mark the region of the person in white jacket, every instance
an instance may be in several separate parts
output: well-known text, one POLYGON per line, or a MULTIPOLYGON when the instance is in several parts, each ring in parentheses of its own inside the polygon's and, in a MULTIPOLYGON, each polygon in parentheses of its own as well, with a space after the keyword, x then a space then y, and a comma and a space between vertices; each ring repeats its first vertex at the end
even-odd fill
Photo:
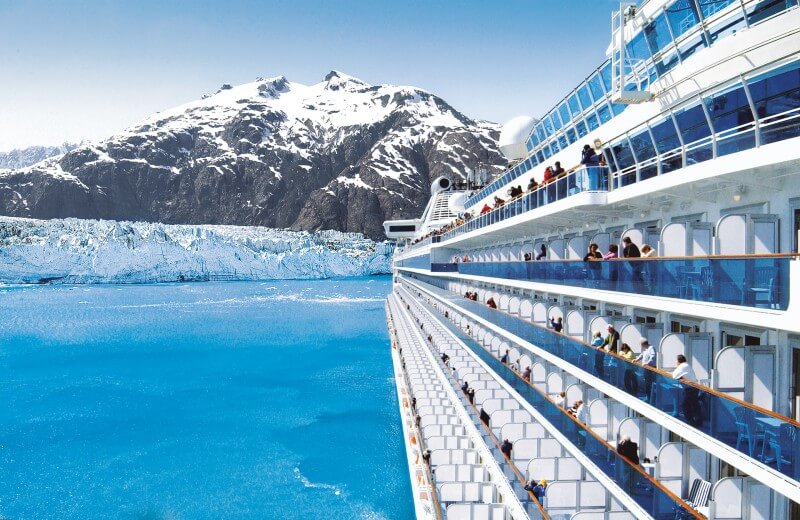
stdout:
MULTIPOLYGON (((683 385, 682 411, 687 423, 695 427, 701 426, 703 421, 699 395, 697 389, 690 385, 683 385)), ((676 357, 677 365, 672 374, 673 378, 685 382, 697 382, 696 374, 684 355, 681 354, 676 357)))

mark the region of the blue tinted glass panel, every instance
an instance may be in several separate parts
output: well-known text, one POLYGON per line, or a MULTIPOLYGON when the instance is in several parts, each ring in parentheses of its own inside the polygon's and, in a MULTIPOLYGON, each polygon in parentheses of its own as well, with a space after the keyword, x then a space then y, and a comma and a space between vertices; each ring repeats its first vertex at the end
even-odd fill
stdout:
POLYGON ((786 9, 788 6, 793 5, 793 2, 788 2, 785 0, 764 0, 753 6, 748 9, 748 20, 751 25, 758 23, 786 9))
POLYGON ((616 116, 622 113, 627 107, 628 106, 624 104, 612 103, 611 106, 612 106, 612 110, 615 116, 616 116))
POLYGON ((523 171, 527 171, 531 169, 532 165, 532 160, 533 159, 529 158, 523 163, 523 171))
POLYGON ((720 25, 715 25, 711 28, 710 37, 711 42, 713 42, 720 38, 730 35, 741 29, 746 27, 746 23, 744 19, 744 15, 742 14, 741 10, 737 9, 736 14, 733 18, 728 18, 720 25))
POLYGON ((567 102, 563 102, 559 107, 559 113, 561 117, 562 121, 563 124, 567 124, 572 118, 566 103, 567 102))
POLYGON ((579 98, 582 106, 584 110, 592 106, 593 103, 589 93, 586 83, 579 88, 578 93, 579 98))
POLYGON ((715 132, 720 132, 753 122, 754 118, 751 110, 743 87, 739 87, 704 99, 715 132))
POLYGON ((651 139, 649 132, 645 129, 638 132, 630 138, 630 142, 637 161, 640 162, 653 158, 656 154, 655 148, 651 139))
POLYGON ((599 123, 596 115, 592 114, 590 114, 586 119, 587 124, 590 131, 597 129, 599 127, 599 123))
POLYGON ((667 119, 651 127, 651 131, 654 138, 657 151, 662 154, 668 152, 681 146, 680 140, 678 136, 677 131, 671 118, 667 118, 667 119))
POLYGON ((544 159, 547 159, 551 157, 551 151, 549 146, 544 146, 544 147, 542 150, 543 156, 544 154, 544 159))
POLYGON ((691 144, 711 135, 711 131, 705 116, 702 105, 698 104, 693 106, 675 114, 675 118, 680 132, 685 144, 693 149, 686 151, 686 156, 687 166, 696 163, 704 161, 712 158, 713 154, 710 144, 704 144, 698 147, 691 144))
POLYGON ((612 81, 611 74, 611 64, 609 60, 601 69, 600 72, 601 79, 604 86, 606 92, 611 92, 612 81))
POLYGON ((597 113, 599 117, 601 124, 608 122, 612 117, 611 111, 606 103, 603 103, 597 107, 597 113))
POLYGON ((646 26, 644 30, 645 38, 648 44, 651 54, 655 54, 664 49, 667 45, 671 43, 671 36, 667 25, 667 21, 664 14, 661 14, 652 22, 646 26))
POLYGON ((626 46, 628 58, 646 60, 651 57, 650 52, 645 37, 644 32, 639 32, 626 46))
POLYGON ((574 117, 578 115, 582 112, 576 92, 569 97, 568 101, 568 105, 571 112, 574 117))
POLYGON ((560 150, 559 143, 558 145, 558 140, 553 140, 550 144, 551 150, 553 155, 559 152, 560 150))
POLYGON ((612 173, 617 171, 616 164, 613 154, 610 148, 605 148, 602 153, 605 158, 610 170, 612 173))
POLYGON ((620 169, 625 169, 635 164, 635 160, 631 150, 630 145, 626 139, 625 139, 611 146, 615 157, 616 157, 617 165, 620 169))
POLYGON ((577 141, 577 134, 574 128, 572 127, 571 127, 566 130, 566 134, 569 142, 571 144, 577 141))
POLYGON ((666 73, 680 63, 678 53, 673 51, 667 56, 663 58, 656 63, 656 70, 659 76, 660 76, 666 73))
POLYGON ((705 116, 702 106, 698 104, 676 113, 676 120, 685 144, 689 144, 711 135, 711 131, 705 116))
POLYGON ((591 91, 593 97, 596 101, 601 99, 604 97, 605 93, 602 86, 599 74, 596 74, 589 79, 588 84, 591 91))
POLYGON ((566 136, 563 134, 559 136, 558 141, 561 149, 563 149, 567 147, 569 143, 568 142, 566 136))
POLYGON ((543 152, 543 150, 541 150, 536 153, 537 160, 540 165, 545 159, 543 152))
POLYGON ((551 119, 553 124, 554 130, 555 131, 559 130, 561 128, 562 124, 560 117, 557 111, 554 110, 550 115, 550 119, 551 119))
POLYGON ((697 25, 699 21, 695 8, 693 4, 694 0, 678 0, 666 9, 667 18, 671 28, 676 38, 682 35, 697 25))
POLYGON ((543 121, 546 136, 548 137, 552 135, 554 131, 552 122, 549 116, 546 116, 543 121))
POLYGON ((800 135, 800 126, 796 119, 786 119, 778 115, 786 112, 800 108, 800 61, 788 65, 759 76, 748 81, 749 90, 754 102, 761 126, 760 131, 762 143, 766 144, 800 135))
POLYGON ((583 120, 577 121, 575 126, 578 134, 578 138, 581 138, 588 134, 588 131, 585 124, 583 120))
POLYGON ((720 11, 732 3, 737 0, 700 0, 699 2, 702 13, 704 19, 708 18, 712 16, 716 13, 720 11))
POLYGON ((536 132, 539 142, 545 141, 546 137, 543 125, 542 123, 538 123, 536 127, 536 132))

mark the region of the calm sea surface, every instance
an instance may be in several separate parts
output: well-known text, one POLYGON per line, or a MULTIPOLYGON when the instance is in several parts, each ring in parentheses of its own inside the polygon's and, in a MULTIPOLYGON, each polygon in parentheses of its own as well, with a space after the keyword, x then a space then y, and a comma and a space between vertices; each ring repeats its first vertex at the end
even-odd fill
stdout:
POLYGON ((404 519, 413 517, 382 302, 390 287, 389 277, 301 282, 179 284, 146 286, 0 287, 0 519, 63 519, 125 518, 136 519, 253 518, 404 519))

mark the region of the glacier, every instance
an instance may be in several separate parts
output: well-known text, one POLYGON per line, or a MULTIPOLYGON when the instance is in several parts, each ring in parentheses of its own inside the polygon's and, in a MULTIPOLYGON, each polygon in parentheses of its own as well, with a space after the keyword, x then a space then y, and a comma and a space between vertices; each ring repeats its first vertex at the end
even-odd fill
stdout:
POLYGON ((155 223, 103 220, 65 219, 41 220, 0 216, 0 284, 54 283, 86 284, 91 283, 147 283, 228 280, 310 279, 390 274, 393 245, 388 242, 376 242, 360 234, 334 231, 292 231, 251 226, 209 225, 171 225, 155 223))

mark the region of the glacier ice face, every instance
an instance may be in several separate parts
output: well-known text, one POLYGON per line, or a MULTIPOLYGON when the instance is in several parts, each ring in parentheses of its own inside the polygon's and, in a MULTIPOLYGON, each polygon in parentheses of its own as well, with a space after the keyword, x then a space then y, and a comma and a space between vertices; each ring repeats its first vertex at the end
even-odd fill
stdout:
POLYGON ((389 242, 375 242, 359 234, 333 231, 301 232, 255 227, 204 225, 171 225, 137 222, 70 219, 41 220, 0 217, 0 282, 9 284, 28 283, 138 283, 217 280, 312 279, 351 276, 365 276, 390 273, 392 246, 389 242))

